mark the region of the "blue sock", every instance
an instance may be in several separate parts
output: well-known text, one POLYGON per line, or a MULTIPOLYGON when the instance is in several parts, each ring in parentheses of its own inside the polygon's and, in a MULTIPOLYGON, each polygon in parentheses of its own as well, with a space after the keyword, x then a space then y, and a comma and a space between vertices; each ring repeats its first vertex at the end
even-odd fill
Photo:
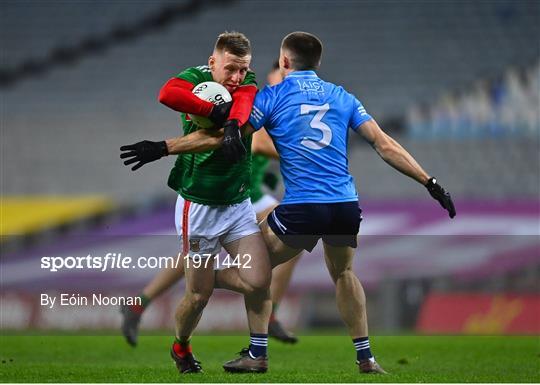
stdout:
POLYGON ((250 340, 249 353, 251 357, 255 359, 260 356, 266 356, 267 352, 268 338, 268 334, 264 334, 250 333, 250 340))
POLYGON ((357 353, 357 360, 363 360, 373 358, 373 356, 370 350, 369 337, 363 337, 359 338, 353 339, 353 343, 356 351, 357 353))

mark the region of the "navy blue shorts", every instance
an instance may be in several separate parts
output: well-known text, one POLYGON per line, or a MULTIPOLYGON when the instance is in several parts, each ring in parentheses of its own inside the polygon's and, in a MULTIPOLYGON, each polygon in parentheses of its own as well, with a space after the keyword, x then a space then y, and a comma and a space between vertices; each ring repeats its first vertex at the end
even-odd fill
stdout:
POLYGON ((342 246, 357 247, 357 236, 362 218, 360 209, 357 201, 352 202, 287 204, 278 206, 269 214, 267 219, 270 227, 280 240, 288 246, 297 249, 305 249, 310 253, 321 237, 326 244, 338 247, 342 246))

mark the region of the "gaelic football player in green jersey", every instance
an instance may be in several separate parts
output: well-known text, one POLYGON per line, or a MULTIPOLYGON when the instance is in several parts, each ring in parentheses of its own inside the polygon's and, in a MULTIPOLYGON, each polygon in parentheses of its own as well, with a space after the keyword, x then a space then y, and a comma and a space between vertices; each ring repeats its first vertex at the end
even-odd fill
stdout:
MULTIPOLYGON (((253 135, 252 146, 253 160, 250 181, 250 198, 257 217, 257 223, 263 220, 279 202, 273 196, 264 192, 265 176, 269 163, 269 158, 277 158, 277 153, 269 135, 263 129, 253 135)), ((129 345, 137 346, 140 321, 143 313, 147 310, 150 303, 184 277, 184 268, 182 264, 181 266, 162 269, 142 290, 139 295, 142 305, 125 305, 121 307, 122 319, 122 332, 129 345)), ((292 260, 273 268, 270 291, 272 303, 272 311, 268 330, 269 336, 286 343, 295 343, 299 340, 294 334, 284 328, 277 317, 277 310, 290 282, 293 270, 298 258, 292 260)), ((267 84, 272 85, 280 83, 279 65, 276 60, 267 76, 267 84)))
POLYGON ((257 89, 254 73, 249 70, 251 51, 249 40, 241 32, 222 33, 217 40, 207 65, 188 68, 170 80, 162 87, 159 97, 160 102, 181 113, 184 135, 191 134, 196 138, 199 131, 206 131, 202 136, 212 135, 212 129, 201 129, 190 121, 187 114, 206 116, 215 124, 214 133, 221 127, 225 145, 212 151, 205 143, 195 146, 194 153, 180 153, 176 146, 179 138, 158 142, 144 141, 121 147, 122 155, 126 165, 135 163, 131 170, 136 170, 145 164, 167 155, 179 154, 168 180, 168 185, 178 193, 175 217, 176 227, 182 242, 186 283, 185 293, 176 311, 176 338, 171 349, 171 355, 180 373, 201 372, 201 366, 192 353, 190 338, 214 289, 214 261, 222 246, 241 271, 242 279, 246 284, 245 302, 251 335, 248 353, 252 372, 266 372, 268 363, 267 356, 268 325, 271 309, 269 293, 271 270, 267 251, 256 221, 255 213, 249 198, 249 183, 251 164, 251 138, 241 138, 239 127, 247 122, 257 89), (206 81, 215 81, 225 86, 232 96, 232 102, 217 105, 200 99, 191 92, 196 85, 206 81))

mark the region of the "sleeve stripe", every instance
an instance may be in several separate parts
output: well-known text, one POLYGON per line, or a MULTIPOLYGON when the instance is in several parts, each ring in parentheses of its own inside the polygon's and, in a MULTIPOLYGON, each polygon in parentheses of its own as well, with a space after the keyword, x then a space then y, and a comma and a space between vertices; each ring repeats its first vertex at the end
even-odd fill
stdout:
POLYGON ((262 119, 264 115, 263 114, 256 106, 253 106, 253 109, 251 115, 258 121, 262 119))
POLYGON ((261 119, 262 118, 254 114, 254 112, 252 112, 250 116, 252 118, 258 123, 259 123, 261 119))
POLYGON ((255 112, 262 117, 264 115, 257 106, 254 105, 253 108, 254 112, 255 112))

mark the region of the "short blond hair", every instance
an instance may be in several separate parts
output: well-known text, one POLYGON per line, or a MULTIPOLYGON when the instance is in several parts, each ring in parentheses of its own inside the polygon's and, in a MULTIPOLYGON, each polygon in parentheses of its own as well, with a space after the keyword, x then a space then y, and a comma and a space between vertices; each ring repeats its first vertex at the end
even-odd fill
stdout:
POLYGON ((243 34, 239 32, 234 31, 230 32, 225 31, 225 32, 219 35, 215 44, 214 49, 216 51, 226 51, 236 56, 241 57, 251 54, 251 47, 249 39, 243 34))

